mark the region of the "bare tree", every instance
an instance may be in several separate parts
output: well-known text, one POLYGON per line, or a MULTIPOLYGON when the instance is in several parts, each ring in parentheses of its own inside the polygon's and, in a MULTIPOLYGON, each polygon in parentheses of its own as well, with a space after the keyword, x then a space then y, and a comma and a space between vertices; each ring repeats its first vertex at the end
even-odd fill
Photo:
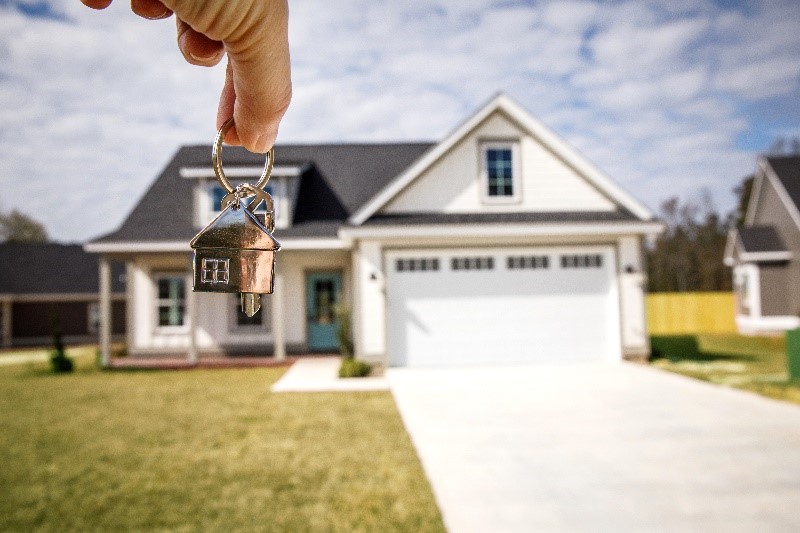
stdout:
POLYGON ((44 225, 30 217, 16 210, 12 210, 9 214, 0 214, 0 241, 5 242, 33 242, 40 243, 48 241, 48 236, 44 225))

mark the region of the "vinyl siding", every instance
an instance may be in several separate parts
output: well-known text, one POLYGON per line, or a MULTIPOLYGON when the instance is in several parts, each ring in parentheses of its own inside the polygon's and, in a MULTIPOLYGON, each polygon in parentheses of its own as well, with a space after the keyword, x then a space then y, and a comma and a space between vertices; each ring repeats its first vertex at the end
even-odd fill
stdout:
POLYGON ((554 211, 610 211, 616 209, 616 205, 546 147, 515 124, 511 119, 501 112, 496 112, 479 125, 386 206, 380 213, 436 212, 449 213, 554 211), (488 204, 483 201, 481 173, 481 142, 518 141, 520 149, 521 197, 519 203, 507 204, 488 204))

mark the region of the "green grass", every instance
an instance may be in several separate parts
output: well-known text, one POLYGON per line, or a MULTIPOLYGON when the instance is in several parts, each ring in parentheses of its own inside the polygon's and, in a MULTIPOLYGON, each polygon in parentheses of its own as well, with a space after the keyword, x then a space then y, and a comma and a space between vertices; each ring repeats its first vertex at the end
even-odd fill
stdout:
POLYGON ((787 371, 785 337, 754 337, 731 334, 699 334, 676 336, 652 336, 651 343, 655 355, 651 364, 660 368, 718 384, 735 387, 755 392, 772 398, 800 403, 800 383, 789 379, 787 371))
POLYGON ((428 484, 389 393, 272 394, 268 389, 284 370, 278 369, 101 372, 94 368, 94 359, 79 357, 75 374, 50 375, 46 362, 0 367, 0 531, 443 531, 443 525, 428 484))

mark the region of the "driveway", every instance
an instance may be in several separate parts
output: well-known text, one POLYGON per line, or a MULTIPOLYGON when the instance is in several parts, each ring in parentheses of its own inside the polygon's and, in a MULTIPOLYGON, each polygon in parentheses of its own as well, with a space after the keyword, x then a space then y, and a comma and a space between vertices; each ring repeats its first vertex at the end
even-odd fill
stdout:
POLYGON ((636 364, 610 365, 563 365, 422 370, 394 369, 387 371, 391 389, 427 474, 449 532, 523 532, 584 531, 598 532, 675 531, 800 531, 800 407, 773 401, 740 391, 722 388, 636 364))

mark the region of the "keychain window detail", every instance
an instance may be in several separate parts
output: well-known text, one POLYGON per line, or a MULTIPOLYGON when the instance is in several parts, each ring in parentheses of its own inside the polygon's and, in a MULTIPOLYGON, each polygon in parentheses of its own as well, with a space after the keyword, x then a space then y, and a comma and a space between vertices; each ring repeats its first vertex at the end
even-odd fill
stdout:
POLYGON ((222 283, 227 284, 229 281, 230 267, 229 269, 230 259, 222 259, 202 258, 202 264, 201 281, 204 283, 222 283))
POLYGON ((490 270, 494 269, 494 257, 464 257, 462 258, 452 258, 451 265, 451 269, 454 271, 483 270, 490 270))
POLYGON ((549 269, 549 256, 513 256, 507 258, 507 267, 509 270, 524 269, 549 269))
POLYGON ((584 255, 561 255, 561 268, 601 268, 603 263, 602 259, 602 255, 596 254, 588 254, 584 255))
POLYGON ((395 266, 397 272, 412 272, 435 271, 439 270, 439 258, 418 258, 414 259, 397 259, 395 266))

